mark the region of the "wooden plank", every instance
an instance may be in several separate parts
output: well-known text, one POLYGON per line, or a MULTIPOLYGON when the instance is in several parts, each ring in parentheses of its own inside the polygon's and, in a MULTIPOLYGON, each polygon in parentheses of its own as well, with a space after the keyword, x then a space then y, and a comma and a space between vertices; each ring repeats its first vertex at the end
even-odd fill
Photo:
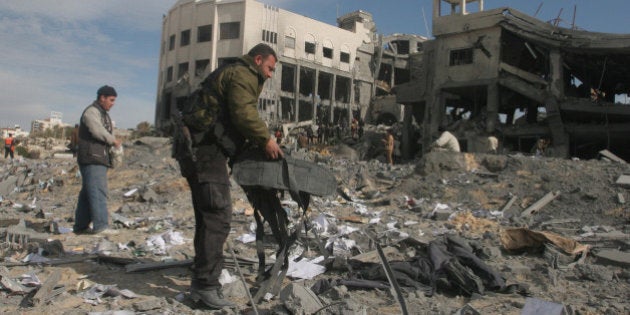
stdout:
POLYGON ((614 154, 608 150, 605 149, 600 151, 599 150, 599 154, 613 161, 618 162, 624 164, 628 163, 627 162, 621 158, 614 154))
POLYGON ((537 201, 526 209, 521 213, 521 217, 525 217, 530 216, 535 213, 537 212, 546 205, 552 201, 560 195, 560 191, 556 191, 554 192, 550 192, 537 201))
POLYGON ((33 298, 33 303, 36 307, 42 304, 43 302, 48 301, 54 289, 58 282, 61 278, 61 270, 55 270, 47 279, 38 290, 33 298))

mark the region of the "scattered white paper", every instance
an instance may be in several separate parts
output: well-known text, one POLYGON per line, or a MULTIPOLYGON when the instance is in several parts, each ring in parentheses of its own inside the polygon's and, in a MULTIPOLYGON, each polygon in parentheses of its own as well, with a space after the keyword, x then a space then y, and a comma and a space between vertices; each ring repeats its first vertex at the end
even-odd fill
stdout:
POLYGON ((292 259, 289 260, 289 266, 287 272, 287 276, 294 278, 301 279, 312 279, 316 276, 325 272, 326 268, 323 266, 316 264, 315 261, 318 262, 323 260, 318 257, 312 260, 306 259, 302 259, 296 262, 292 259))
POLYGON ((256 239, 256 237, 254 233, 246 233, 248 234, 243 234, 236 238, 238 240, 245 244, 248 243, 254 242, 256 239))

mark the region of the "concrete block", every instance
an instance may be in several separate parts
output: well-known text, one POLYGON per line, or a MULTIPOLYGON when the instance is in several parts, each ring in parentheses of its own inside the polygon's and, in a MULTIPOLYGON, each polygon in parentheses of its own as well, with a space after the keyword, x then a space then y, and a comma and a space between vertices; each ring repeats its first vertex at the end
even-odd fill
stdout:
POLYGON ((630 266, 630 252, 623 252, 618 250, 612 249, 604 249, 593 253, 594 256, 598 258, 598 262, 599 261, 610 264, 626 267, 630 266))
POLYGON ((324 306, 323 305, 315 293, 310 289, 299 284, 291 283, 282 290, 279 295, 280 299, 284 304, 286 308, 290 310, 292 314, 312 314, 324 306))
POLYGON ((527 298, 524 306, 521 311, 521 315, 535 315, 539 314, 554 315, 563 315, 568 314, 563 304, 556 303, 542 300, 535 298, 527 298))

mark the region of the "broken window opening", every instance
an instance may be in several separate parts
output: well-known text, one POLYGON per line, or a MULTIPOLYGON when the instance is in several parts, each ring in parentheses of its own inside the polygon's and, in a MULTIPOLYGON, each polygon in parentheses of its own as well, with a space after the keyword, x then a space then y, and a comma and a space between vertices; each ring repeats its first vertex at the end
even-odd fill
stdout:
POLYGON ((331 92, 332 90, 332 80, 333 78, 332 74, 320 71, 318 78, 319 83, 318 85, 318 89, 317 93, 322 101, 326 100, 330 101, 332 98, 331 92))
POLYGON ((410 44, 408 40, 395 40, 397 41, 392 41, 393 46, 394 44, 395 50, 394 52, 398 54, 409 54, 410 52, 410 44))
POLYGON ((167 68, 166 81, 167 82, 171 82, 173 79, 173 68, 174 67, 170 66, 167 68))
POLYGON ((323 50, 323 57, 325 58, 332 59, 333 57, 333 50, 332 48, 324 47, 323 50))
POLYGON ((312 42, 305 42, 305 53, 310 54, 315 54, 316 52, 316 44, 312 42))
POLYGON ((212 40, 212 25, 208 24, 208 25, 199 26, 197 30, 197 42, 208 42, 212 40))
POLYGON ((349 103, 350 97, 351 86, 351 82, 350 78, 339 76, 337 76, 335 94, 335 100, 339 102, 348 103, 349 103))
POLYGON ((340 55, 340 62, 345 63, 349 63, 350 59, 350 54, 346 52, 341 52, 340 55))
POLYGON ((209 64, 210 59, 203 59, 201 60, 196 60, 195 65, 195 76, 198 77, 203 75, 205 71, 209 64))
POLYGON ((163 116, 161 117, 170 118, 172 110, 171 112, 172 100, 171 102, 172 94, 169 92, 165 92, 163 95, 163 116))
POLYGON ((183 62, 185 63, 180 63, 178 67, 178 73, 177 77, 178 79, 183 77, 188 71, 189 67, 189 63, 187 62, 183 62))
POLYGON ((312 96, 314 91, 315 75, 315 70, 308 68, 304 67, 300 67, 300 84, 299 91, 300 95, 308 96, 310 95, 312 96))
POLYGON ((188 46, 190 43, 190 29, 189 29, 181 32, 180 39, 180 47, 188 46))
POLYGON ((300 100, 299 103, 298 121, 305 121, 313 119, 313 105, 310 101, 306 101, 300 100))
POLYGON ((174 34, 169 37, 169 51, 172 51, 175 47, 175 36, 174 34))
POLYGON ((295 82, 296 70, 295 66, 294 66, 282 63, 281 84, 281 91, 288 92, 292 93, 295 92, 295 82))
POLYGON ((464 65, 473 63, 473 49, 471 48, 464 48, 466 49, 462 49, 452 50, 450 52, 450 61, 449 65, 452 66, 464 65))
POLYGON ((225 23, 221 23, 220 26, 220 40, 237 39, 240 37, 240 22, 227 22, 225 23))

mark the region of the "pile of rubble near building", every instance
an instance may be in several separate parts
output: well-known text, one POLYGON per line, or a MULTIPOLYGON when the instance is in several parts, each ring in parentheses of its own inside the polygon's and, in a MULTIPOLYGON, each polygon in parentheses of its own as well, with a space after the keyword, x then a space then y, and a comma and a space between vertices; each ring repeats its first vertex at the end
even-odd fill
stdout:
MULTIPOLYGON (((292 152, 293 157, 312 161, 331 169, 339 183, 336 196, 314 197, 308 210, 308 230, 291 249, 291 262, 279 293, 252 304, 249 299, 258 289, 255 279, 257 272, 253 211, 239 185, 233 184, 233 223, 225 251, 226 267, 221 277, 226 297, 238 303, 239 309, 215 311, 224 314, 630 314, 630 251, 630 212, 626 199, 630 182, 628 165, 607 151, 597 160, 539 158, 517 154, 494 155, 438 152, 389 166, 380 155, 370 160, 359 160, 367 147, 362 143, 329 147, 317 146, 292 152)), ((71 226, 81 181, 76 161, 69 156, 49 154, 39 159, 19 159, 0 163, 0 313, 55 314, 193 314, 205 309, 188 298, 193 250, 194 219, 188 187, 170 153, 169 139, 147 137, 125 142, 125 163, 109 172, 109 205, 111 221, 120 234, 106 237, 72 234, 71 226)), ((303 215, 288 195, 282 204, 295 224, 303 215)), ((273 263, 276 246, 268 232, 267 258, 273 263)))

